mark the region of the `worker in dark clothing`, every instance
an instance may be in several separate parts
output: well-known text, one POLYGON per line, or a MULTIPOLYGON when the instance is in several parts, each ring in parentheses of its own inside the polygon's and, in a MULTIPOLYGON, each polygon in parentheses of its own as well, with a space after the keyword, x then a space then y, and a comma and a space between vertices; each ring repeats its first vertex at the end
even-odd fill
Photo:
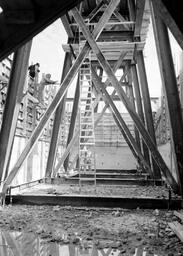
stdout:
POLYGON ((29 75, 34 81, 34 79, 36 75, 37 74, 41 71, 39 69, 40 65, 41 64, 37 63, 36 64, 29 66, 28 71, 29 69, 29 75))

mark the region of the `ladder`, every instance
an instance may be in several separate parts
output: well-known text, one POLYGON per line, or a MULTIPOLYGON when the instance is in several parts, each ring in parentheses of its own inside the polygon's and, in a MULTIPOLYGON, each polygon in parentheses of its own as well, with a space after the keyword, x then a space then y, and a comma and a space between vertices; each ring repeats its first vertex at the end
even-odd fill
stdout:
MULTIPOLYGON (((95 143, 94 120, 94 110, 93 105, 94 97, 92 89, 91 61, 91 50, 85 58, 81 66, 79 71, 80 91, 79 114, 79 126, 80 130, 79 141, 79 183, 80 191, 82 186, 82 182, 92 184, 94 185, 96 191, 96 166, 95 147, 95 143)), ((84 43, 83 36, 81 40, 80 36, 79 49, 81 49, 84 43)), ((82 36, 81 31, 80 34, 82 36)))

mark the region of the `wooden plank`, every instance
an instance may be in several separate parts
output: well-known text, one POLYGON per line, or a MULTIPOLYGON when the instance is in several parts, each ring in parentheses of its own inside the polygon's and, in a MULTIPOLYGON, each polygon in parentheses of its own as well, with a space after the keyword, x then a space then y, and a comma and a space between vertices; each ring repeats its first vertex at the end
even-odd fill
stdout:
POLYGON ((108 76, 111 82, 115 88, 119 96, 124 104, 135 124, 141 134, 144 141, 147 145, 151 151, 151 153, 153 156, 158 165, 161 169, 167 181, 170 185, 174 191, 176 193, 180 193, 179 187, 171 172, 170 171, 154 143, 145 128, 140 119, 134 111, 132 106, 124 91, 120 85, 113 72, 109 64, 104 57, 100 50, 95 41, 92 37, 85 24, 76 7, 72 11, 74 18, 80 27, 84 35, 91 47, 93 51, 96 55, 99 61, 99 62, 108 76))
POLYGON ((168 110, 169 122, 170 122, 173 150, 176 160, 177 167, 176 169, 177 179, 180 187, 182 197, 183 195, 183 157, 182 159, 183 151, 183 121, 181 107, 176 77, 172 55, 171 51, 171 47, 167 28, 163 22, 159 17, 154 2, 151 2, 151 6, 153 26, 154 32, 159 64, 163 87, 165 93, 168 110))
POLYGON ((174 215, 177 217, 183 222, 183 213, 180 213, 176 211, 174 211, 174 215))
MULTIPOLYGON (((23 163, 26 158, 37 141, 41 135, 42 131, 49 120, 49 119, 60 103, 69 86, 73 80, 80 67, 85 56, 86 56, 90 49, 90 47, 88 43, 86 43, 82 49, 81 52, 75 61, 64 80, 51 103, 31 136, 25 147, 14 166, 13 167, 5 181, 2 188, 2 193, 3 201, 7 189, 16 175, 23 163)), ((97 28, 96 26, 93 32, 93 38, 97 39, 103 28, 108 20, 112 14, 114 10, 119 3, 119 0, 112 0, 107 8, 105 12, 100 19, 97 28)))
POLYGON ((175 221, 175 222, 168 223, 169 226, 172 230, 179 238, 183 243, 183 224, 182 226, 179 222, 175 221))
POLYGON ((8 172, 7 168, 8 166, 8 162, 10 158, 11 148, 12 147, 15 133, 17 120, 18 118, 19 110, 23 95, 23 89, 25 84, 29 58, 32 42, 32 41, 21 48, 16 52, 14 57, 12 69, 9 82, 4 111, 1 128, 0 135, 0 180, 4 180, 8 172))
MULTIPOLYGON (((118 52, 125 51, 123 52, 130 51, 134 51, 135 46, 137 50, 142 50, 144 48, 145 44, 145 42, 126 42, 118 41, 114 41, 112 42, 99 42, 97 43, 101 51, 114 51, 118 52)), ((69 44, 63 44, 62 47, 64 51, 68 52, 70 51, 70 47, 69 44)), ((75 52, 78 53, 79 51, 79 45, 77 44, 71 44, 72 47, 75 52)))

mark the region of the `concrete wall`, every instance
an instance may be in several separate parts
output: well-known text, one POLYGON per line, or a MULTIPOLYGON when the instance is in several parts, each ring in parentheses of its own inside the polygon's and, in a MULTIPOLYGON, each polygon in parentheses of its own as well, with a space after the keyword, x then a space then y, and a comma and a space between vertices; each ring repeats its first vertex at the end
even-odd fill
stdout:
POLYGON ((128 147, 96 147, 96 168, 99 169, 127 169, 125 170, 135 169, 136 167, 136 161, 128 147))

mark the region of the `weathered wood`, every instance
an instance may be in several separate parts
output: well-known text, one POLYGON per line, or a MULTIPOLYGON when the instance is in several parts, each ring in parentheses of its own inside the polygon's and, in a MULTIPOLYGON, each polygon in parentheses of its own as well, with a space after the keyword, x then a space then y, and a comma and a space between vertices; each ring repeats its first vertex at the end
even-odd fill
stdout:
MULTIPOLYGON (((41 133, 48 121, 52 114, 56 109, 61 101, 69 86, 73 80, 81 65, 84 58, 88 53, 90 49, 90 45, 86 42, 82 49, 80 53, 70 70, 65 78, 53 100, 46 111, 30 138, 25 147, 14 166, 5 181, 2 188, 2 195, 4 195, 5 194, 8 187, 18 172, 24 161, 37 141, 41 135, 41 133)), ((96 40, 98 38, 105 24, 111 16, 114 10, 119 3, 119 0, 112 0, 104 13, 100 19, 97 28, 96 26, 93 32, 93 36, 96 40)))
MULTIPOLYGON (((73 136, 75 127, 76 119, 78 111, 79 100, 80 94, 80 89, 79 76, 78 76, 75 92, 75 94, 73 106, 72 111, 70 124, 68 136, 67 140, 67 144, 66 145, 68 146, 73 136)), ((68 165, 69 161, 69 153, 66 159, 65 158, 64 164, 65 172, 67 172, 68 165)))
POLYGON ((172 230, 179 238, 183 243, 183 224, 182 226, 179 222, 175 221, 175 222, 168 223, 169 226, 172 230))
MULTIPOLYGON (((143 124, 145 125, 144 114, 142 104, 140 89, 138 77, 137 72, 136 66, 137 65, 133 64, 131 66, 132 71, 133 85, 135 95, 137 111, 138 115, 140 118, 143 124)), ((149 164, 150 166, 150 159, 149 152, 148 148, 143 140, 142 139, 142 144, 143 154, 146 160, 149 164)))
MULTIPOLYGON (((147 78, 146 73, 144 60, 143 53, 142 51, 137 51, 136 55, 138 72, 139 75, 141 92, 143 101, 142 101, 145 117, 145 121, 147 129, 154 143, 155 146, 156 144, 156 140, 154 126, 152 114, 152 110, 151 105, 149 92, 147 78)), ((160 170, 156 163, 155 162, 153 158, 152 161, 152 165, 154 174, 154 178, 159 179, 161 178, 161 175, 160 170)))
POLYGON ((183 213, 182 213, 175 211, 174 210, 174 215, 177 217, 183 222, 183 213))
MULTIPOLYGON (((59 134, 61 121, 64 115, 65 109, 65 105, 67 94, 68 93, 66 93, 60 103, 55 113, 54 119, 52 132, 51 139, 47 161, 46 169, 45 174, 46 177, 50 177, 52 172, 55 160, 57 148, 57 144, 59 139, 59 134)), ((61 81, 61 84, 69 71, 70 67, 72 66, 72 62, 71 53, 66 53, 65 56, 61 81)))
POLYGON ((177 183, 169 169, 163 159, 152 139, 149 135, 137 114, 135 113, 131 104, 124 91, 120 85, 111 68, 109 64, 104 57, 92 36, 91 35, 84 22, 77 9, 78 8, 74 8, 72 11, 74 18, 80 27, 81 31, 82 29, 83 34, 87 40, 101 65, 108 76, 111 82, 115 88, 119 96, 123 102, 131 117, 142 136, 143 139, 151 151, 151 153, 153 157, 161 169, 167 181, 176 193, 180 193, 179 187, 177 183))
POLYGON ((10 158, 11 149, 13 144, 14 137, 19 110, 22 99, 23 93, 23 89, 25 84, 27 72, 29 58, 32 42, 32 41, 19 49, 15 54, 13 62, 12 69, 9 82, 7 94, 4 111, 1 129, 0 134, 0 178, 3 182, 6 176, 7 172, 8 162, 10 158))
POLYGON ((176 170, 178 183, 179 184, 182 196, 183 196, 183 156, 182 158, 183 152, 183 122, 179 95, 174 66, 171 50, 170 42, 168 34, 168 29, 159 17, 154 2, 152 2, 151 5, 152 17, 154 33, 156 40, 156 46, 157 50, 161 76, 167 104, 168 109, 169 119, 171 129, 172 141, 173 149, 175 154, 177 166, 176 170))
POLYGON ((100 81, 94 69, 92 67, 92 79, 95 85, 98 89, 102 91, 102 96, 106 102, 109 105, 117 119, 120 125, 119 127, 122 132, 122 134, 128 145, 129 143, 130 145, 130 149, 133 148, 132 153, 136 152, 135 157, 136 157, 138 162, 139 162, 139 158, 144 165, 146 169, 152 178, 152 173, 150 167, 145 160, 142 154, 141 153, 140 149, 136 143, 136 142, 128 128, 128 127, 122 117, 115 105, 110 96, 106 90, 103 85, 100 81))

